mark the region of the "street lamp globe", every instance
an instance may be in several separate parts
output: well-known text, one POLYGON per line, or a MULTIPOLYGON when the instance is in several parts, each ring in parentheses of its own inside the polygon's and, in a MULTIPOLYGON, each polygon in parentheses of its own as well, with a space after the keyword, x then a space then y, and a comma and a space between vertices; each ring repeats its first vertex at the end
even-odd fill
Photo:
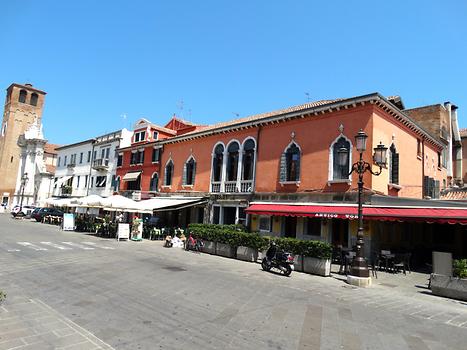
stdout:
POLYGON ((380 142, 380 144, 375 147, 374 150, 374 161, 378 166, 382 167, 386 165, 387 153, 388 148, 386 147, 380 142))
POLYGON ((355 137, 356 144, 356 148, 359 153, 363 153, 366 149, 366 142, 368 137, 366 133, 361 129, 360 130, 355 137))
POLYGON ((349 152, 347 148, 343 147, 341 147, 341 148, 337 150, 337 155, 338 159, 337 159, 339 166, 345 166, 347 163, 348 158, 348 154, 349 152))

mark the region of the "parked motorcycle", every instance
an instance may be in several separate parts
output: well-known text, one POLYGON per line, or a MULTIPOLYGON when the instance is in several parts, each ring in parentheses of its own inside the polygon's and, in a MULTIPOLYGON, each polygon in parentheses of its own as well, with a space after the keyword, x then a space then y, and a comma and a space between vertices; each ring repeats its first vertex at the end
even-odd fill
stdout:
POLYGON ((272 268, 277 269, 281 272, 286 276, 290 275, 294 269, 294 257, 289 253, 278 249, 275 244, 271 244, 266 254, 262 261, 262 269, 269 272, 272 268))

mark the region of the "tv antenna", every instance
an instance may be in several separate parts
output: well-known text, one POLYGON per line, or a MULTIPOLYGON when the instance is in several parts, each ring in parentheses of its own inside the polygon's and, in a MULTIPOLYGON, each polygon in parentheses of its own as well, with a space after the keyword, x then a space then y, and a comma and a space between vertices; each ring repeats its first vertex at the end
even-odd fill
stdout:
POLYGON ((307 98, 307 102, 310 102, 310 93, 309 92, 305 92, 305 94, 307 98))

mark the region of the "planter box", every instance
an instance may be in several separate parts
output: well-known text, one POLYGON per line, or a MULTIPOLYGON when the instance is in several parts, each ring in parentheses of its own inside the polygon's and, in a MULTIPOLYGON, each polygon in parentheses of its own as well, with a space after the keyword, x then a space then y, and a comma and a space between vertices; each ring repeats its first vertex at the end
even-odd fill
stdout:
POLYGON ((216 249, 216 255, 222 256, 224 257, 233 258, 235 257, 236 249, 236 248, 231 246, 227 244, 219 243, 218 241, 216 249))
POLYGON ((303 262, 303 270, 304 272, 318 275, 323 276, 330 276, 331 264, 331 260, 329 259, 321 259, 308 257, 304 257, 303 262))
POLYGON ((216 254, 216 242, 208 241, 204 241, 204 246, 202 249, 203 252, 205 253, 212 254, 216 254))
POLYGON ((467 279, 460 279, 455 277, 433 274, 431 281, 431 289, 433 294, 436 295, 456 299, 460 300, 467 301, 467 279))
POLYGON ((301 255, 294 255, 294 271, 301 272, 303 272, 304 267, 304 263, 303 256, 301 255))
POLYGON ((261 263, 264 257, 266 257, 266 254, 267 250, 262 250, 264 251, 259 251, 258 254, 257 260, 255 260, 259 263, 261 263))
POLYGON ((241 246, 240 245, 237 249, 237 259, 245 261, 254 262, 256 262, 258 258, 258 251, 255 249, 247 247, 241 246))

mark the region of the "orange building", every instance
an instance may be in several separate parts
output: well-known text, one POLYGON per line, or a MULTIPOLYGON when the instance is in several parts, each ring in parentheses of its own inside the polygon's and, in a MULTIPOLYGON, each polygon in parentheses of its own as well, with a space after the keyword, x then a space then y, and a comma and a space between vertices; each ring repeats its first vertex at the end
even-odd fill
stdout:
MULTIPOLYGON (((171 211, 169 220, 177 226, 199 221, 226 224, 243 223, 251 228, 272 235, 319 239, 346 246, 353 245, 356 228, 357 174, 348 174, 359 157, 353 137, 362 129, 368 136, 368 146, 362 158, 372 164, 373 149, 381 143, 388 147, 388 163, 379 176, 368 173, 364 174, 365 202, 374 211, 366 216, 365 238, 372 249, 377 249, 387 243, 389 226, 387 220, 397 220, 407 222, 420 222, 433 219, 427 211, 419 211, 415 220, 403 216, 408 213, 401 209, 409 198, 418 209, 436 205, 434 201, 427 204, 422 198, 439 198, 440 186, 446 179, 447 173, 441 157, 445 145, 412 120, 401 108, 400 101, 395 98, 387 99, 377 93, 345 99, 320 101, 204 127, 192 126, 193 130, 184 133, 178 130, 164 138, 148 142, 145 147, 161 147, 159 165, 151 167, 158 177, 158 185, 150 188, 146 182, 142 181, 141 191, 153 191, 152 195, 163 195, 206 198, 206 205, 184 206, 183 210, 171 211), (347 148, 348 158, 344 166, 337 162, 338 149, 347 148), (374 209, 389 207, 400 207, 399 211, 389 213, 374 209)), ((122 177, 128 176, 129 167, 122 168, 122 177)), ((467 246, 467 240, 461 236, 461 247, 467 246)), ((427 246, 422 237, 418 243, 427 246)), ((138 146, 132 145, 133 152, 138 146)), ((143 163, 150 168, 151 163, 143 163)))

